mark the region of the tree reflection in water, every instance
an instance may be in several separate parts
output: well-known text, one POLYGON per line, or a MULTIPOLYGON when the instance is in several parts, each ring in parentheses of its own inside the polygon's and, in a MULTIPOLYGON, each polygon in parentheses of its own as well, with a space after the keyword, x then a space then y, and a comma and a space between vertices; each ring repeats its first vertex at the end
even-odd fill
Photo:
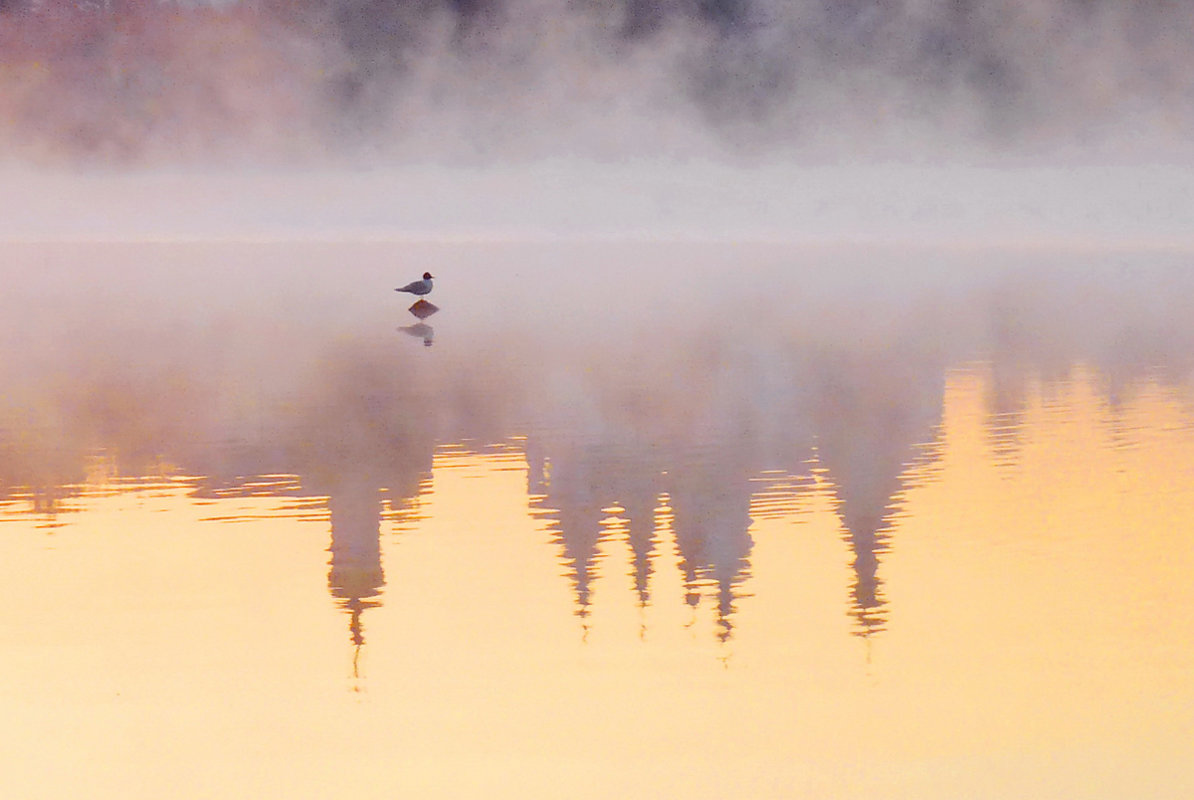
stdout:
MULTIPOLYGON (((993 269, 981 279, 866 291, 869 272, 761 306, 750 327, 712 327, 708 315, 673 316, 654 328, 648 315, 635 322, 650 338, 612 337, 600 326, 557 339, 558 329, 525 324, 487 331, 474 348, 432 361, 443 349, 402 348, 394 329, 304 330, 298 314, 226 329, 202 313, 184 322, 150 313, 132 329, 93 323, 85 336, 50 337, 29 349, 10 343, 1 376, 12 389, 0 400, 0 498, 48 516, 87 484, 87 460, 104 454, 120 477, 145 477, 164 467, 191 477, 196 498, 262 494, 295 497, 307 512, 321 505, 331 524, 328 590, 348 615, 353 646, 365 643, 364 612, 380 604, 385 585, 380 538, 382 519, 410 508, 429 490, 436 448, 448 445, 469 451, 502 441, 524 453, 532 512, 546 518, 582 624, 588 625, 601 540, 613 518, 630 547, 633 590, 640 607, 650 604, 653 564, 664 527, 676 543, 686 602, 713 604, 720 639, 733 636, 735 609, 751 578, 752 514, 788 512, 817 487, 819 473, 832 488, 854 574, 846 603, 859 635, 870 636, 889 624, 880 561, 894 542, 901 498, 917 465, 932 462, 942 421, 945 379, 949 368, 982 359, 993 374, 987 430, 998 459, 1014 460, 1020 415, 1034 386, 1065 380, 1078 364, 1103 378, 1104 391, 1122 399, 1138 380, 1163 380, 1178 388, 1194 364, 1194 323, 1161 296, 1174 273, 1149 276, 1059 270, 1039 275, 993 269), (1096 298, 1115 298, 1114 321, 1096 298)), ((10 315, 4 323, 8 342, 30 341, 30 318, 10 315)), ((429 326, 423 322, 404 330, 430 343, 429 326)), ((540 323, 558 325, 558 307, 540 323)), ((113 306, 108 324, 129 307, 113 306)))

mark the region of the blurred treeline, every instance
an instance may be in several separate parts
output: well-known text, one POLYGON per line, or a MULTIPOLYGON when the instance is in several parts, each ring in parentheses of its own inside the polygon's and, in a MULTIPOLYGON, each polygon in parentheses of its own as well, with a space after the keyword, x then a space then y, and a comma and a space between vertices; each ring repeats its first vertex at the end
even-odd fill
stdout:
POLYGON ((653 0, 248 0, 218 3, 116 0, 0 0, 0 144, 10 156, 41 161, 63 158, 117 162, 207 159, 297 160, 346 155, 486 158, 584 152, 623 155, 717 146, 748 155, 781 151, 859 153, 972 145, 1031 154, 1078 148, 1124 149, 1152 154, 1188 140, 1194 85, 1194 16, 1185 3, 1162 0, 948 0, 653 0))

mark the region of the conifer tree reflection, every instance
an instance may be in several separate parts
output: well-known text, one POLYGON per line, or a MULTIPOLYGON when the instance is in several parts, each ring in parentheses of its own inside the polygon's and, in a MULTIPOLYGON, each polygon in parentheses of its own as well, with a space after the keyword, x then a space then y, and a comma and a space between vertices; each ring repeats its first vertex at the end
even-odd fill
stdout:
POLYGON ((386 579, 382 565, 381 524, 386 504, 400 507, 419 495, 431 473, 435 436, 427 395, 411 369, 401 375, 376 353, 346 346, 320 360, 296 404, 274 411, 272 419, 261 424, 257 441, 232 448, 217 448, 218 456, 203 462, 207 473, 195 490, 195 495, 228 498, 262 491, 262 482, 252 477, 282 471, 298 480, 271 483, 265 490, 272 496, 325 497, 330 523, 328 591, 348 616, 349 637, 354 647, 354 677, 358 677, 358 658, 365 641, 364 612, 380 606, 386 579))
POLYGON ((851 615, 858 621, 858 634, 865 637, 883 630, 886 624, 886 602, 878 573, 881 555, 887 551, 894 516, 898 513, 900 492, 905 489, 902 475, 922 453, 916 446, 932 442, 943 412, 944 366, 916 351, 878 352, 864 353, 836 353, 820 370, 819 392, 813 411, 818 421, 818 456, 836 487, 838 510, 853 557, 854 582, 851 588, 851 615))
POLYGON ((587 365, 589 381, 564 381, 542 432, 527 441, 531 491, 539 496, 537 507, 547 510, 576 598, 576 614, 588 618, 602 525, 608 509, 619 506, 632 556, 630 570, 639 607, 650 605, 651 562, 657 540, 656 513, 659 497, 666 492, 673 511, 671 526, 676 539, 686 590, 685 601, 695 608, 710 591, 716 596, 719 637, 729 639, 738 588, 749 574, 750 533, 750 456, 755 447, 752 439, 724 430, 728 421, 739 421, 740 386, 730 392, 717 385, 734 381, 729 372, 711 369, 698 376, 711 390, 699 393, 660 370, 640 369, 630 385, 618 379, 636 368, 623 362, 606 370, 587 365))
POLYGON ((592 582, 596 576, 598 551, 602 535, 602 525, 613 505, 621 506, 620 515, 626 519, 627 536, 634 556, 633 574, 640 605, 649 604, 650 555, 653 549, 655 503, 660 482, 658 471, 643 448, 628 445, 629 449, 610 443, 602 445, 586 444, 567 438, 555 438, 549 435, 529 438, 527 446, 531 493, 535 507, 550 521, 553 539, 560 548, 567 576, 573 585, 577 615, 586 620, 590 612, 592 582))
POLYGON ((27 500, 33 513, 44 518, 44 527, 55 527, 59 524, 58 516, 64 507, 63 501, 75 494, 86 476, 85 455, 72 448, 68 451, 57 445, 43 441, 45 431, 27 431, 19 438, 6 431, 0 430, 0 502, 16 497, 27 500))
POLYGON ((538 506, 551 527, 553 541, 561 548, 561 559, 575 595, 575 613, 584 621, 589 617, 591 584, 595 575, 597 551, 600 535, 600 524, 605 515, 602 509, 606 504, 593 474, 593 465, 581 453, 564 446, 540 462, 541 470, 538 482, 544 491, 538 506))
POLYGON ((750 472, 737 448, 723 446, 712 449, 687 463, 682 462, 669 475, 669 493, 673 510, 673 524, 686 590, 686 603, 695 608, 702 599, 702 584, 709 584, 715 595, 718 636, 723 642, 732 636, 734 605, 740 586, 749 576, 749 556, 754 543, 750 533, 750 500, 752 492, 750 472))
POLYGON ((650 604, 649 584, 653 570, 652 561, 658 540, 656 533, 656 512, 659 496, 658 471, 653 471, 641 480, 628 483, 619 501, 624 510, 622 514, 627 521, 627 535, 632 554, 632 573, 634 588, 640 609, 650 604))
MULTIPOLYGON (((109 456, 119 477, 147 476, 167 461, 189 476, 200 499, 257 496, 302 498, 302 511, 331 515, 327 590, 346 614, 353 645, 365 643, 365 611, 380 604, 385 586, 380 522, 417 495, 430 474, 435 444, 525 440, 532 513, 546 517, 572 591, 574 611, 588 624, 603 535, 625 536, 632 557, 626 565, 639 607, 650 605, 662 526, 675 537, 686 602, 695 607, 715 599, 720 637, 733 636, 736 606, 752 573, 752 500, 759 515, 790 516, 818 463, 832 486, 853 573, 846 603, 862 635, 882 630, 887 617, 881 566, 910 477, 941 420, 946 368, 980 357, 990 363, 989 434, 1000 424, 1014 430, 1049 381, 1087 384, 1112 406, 1149 381, 1170 380, 1179 388, 1191 371, 1194 333, 1183 305, 1124 281, 1098 304, 1072 274, 1051 287, 1025 277, 962 312, 971 328, 882 288, 878 302, 886 314, 811 312, 815 298, 799 310, 808 318, 764 320, 765 342, 715 325, 680 321, 640 349, 603 338, 542 345, 505 339, 500 328, 476 349, 407 347, 388 321, 382 335, 345 339, 330 353, 327 330, 314 326, 300 347, 288 332, 249 326, 263 341, 193 336, 185 325, 163 340, 152 320, 130 337, 116 337, 102 306, 91 338, 51 337, 53 324, 12 338, 37 348, 21 359, 0 360, 0 374, 13 389, 0 398, 0 496, 14 496, 52 517, 88 478, 88 458, 109 456), (664 495, 670 508, 666 520, 656 511, 664 495), (973 341, 952 337, 959 330, 971 330, 973 341)), ((1014 459, 1015 439, 996 440, 996 456, 1014 459)))
POLYGON ((366 484, 357 483, 336 487, 328 499, 331 526, 330 565, 328 580, 330 592, 350 614, 350 632, 353 644, 359 648, 365 641, 360 618, 364 610, 380 605, 379 597, 385 582, 381 559, 379 520, 381 511, 380 493, 366 484))
POLYGON ((404 379, 384 364, 362 353, 343 352, 324 362, 312 388, 309 406, 294 432, 290 448, 306 491, 327 495, 331 526, 328 590, 349 615, 349 633, 357 651, 365 642, 362 613, 379 605, 385 579, 381 560, 380 527, 383 509, 382 490, 396 503, 417 496, 424 477, 430 475, 435 444, 428 399, 416 380, 404 379))

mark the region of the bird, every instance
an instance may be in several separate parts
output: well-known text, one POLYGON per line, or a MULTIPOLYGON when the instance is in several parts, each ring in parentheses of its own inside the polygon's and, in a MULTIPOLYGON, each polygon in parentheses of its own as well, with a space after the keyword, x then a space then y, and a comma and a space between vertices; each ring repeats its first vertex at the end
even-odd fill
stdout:
POLYGON ((423 296, 429 294, 432 290, 433 286, 432 279, 433 276, 428 272, 424 272, 421 280, 417 280, 394 290, 400 292, 406 292, 418 296, 423 296))

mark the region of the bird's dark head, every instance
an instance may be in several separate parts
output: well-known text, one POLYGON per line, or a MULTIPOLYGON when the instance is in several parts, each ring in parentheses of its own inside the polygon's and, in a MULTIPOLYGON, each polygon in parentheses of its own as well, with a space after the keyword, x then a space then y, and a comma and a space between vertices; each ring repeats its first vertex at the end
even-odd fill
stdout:
POLYGON ((423 279, 427 280, 432 279, 433 276, 429 272, 425 272, 423 275, 423 279))

